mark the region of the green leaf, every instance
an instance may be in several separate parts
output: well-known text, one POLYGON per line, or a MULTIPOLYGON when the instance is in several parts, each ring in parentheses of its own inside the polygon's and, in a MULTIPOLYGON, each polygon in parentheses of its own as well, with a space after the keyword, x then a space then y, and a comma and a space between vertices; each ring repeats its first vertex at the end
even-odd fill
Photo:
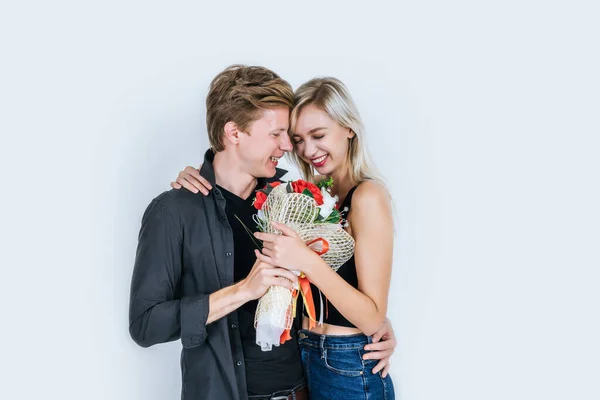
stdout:
POLYGON ((303 194, 308 196, 312 198, 314 198, 313 194, 311 194, 313 193, 309 191, 311 190, 305 189, 304 189, 302 193, 303 194))
POLYGON ((331 213, 327 218, 325 221, 325 222, 332 223, 339 223, 341 220, 341 214, 338 210, 334 208, 331 213))
POLYGON ((293 193, 293 188, 291 184, 291 182, 288 182, 286 186, 286 192, 289 193, 293 193))
POLYGON ((328 189, 333 187, 333 179, 330 175, 327 179, 323 179, 317 183, 317 185, 320 189, 324 187, 327 189, 328 189))

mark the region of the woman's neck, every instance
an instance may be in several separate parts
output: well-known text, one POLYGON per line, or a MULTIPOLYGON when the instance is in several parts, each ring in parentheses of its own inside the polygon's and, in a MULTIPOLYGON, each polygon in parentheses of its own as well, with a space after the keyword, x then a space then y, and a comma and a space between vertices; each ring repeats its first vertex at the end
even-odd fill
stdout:
POLYGON ((351 177, 350 172, 344 168, 344 172, 339 172, 335 171, 331 175, 333 182, 332 195, 337 195, 339 199, 339 203, 341 204, 352 187, 356 185, 356 184, 351 177))

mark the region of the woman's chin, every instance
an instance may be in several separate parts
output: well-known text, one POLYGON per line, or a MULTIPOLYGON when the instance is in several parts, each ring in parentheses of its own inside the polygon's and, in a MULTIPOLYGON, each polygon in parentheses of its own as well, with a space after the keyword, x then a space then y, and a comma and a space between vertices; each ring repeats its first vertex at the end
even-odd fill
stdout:
POLYGON ((320 175, 325 176, 330 176, 334 169, 326 165, 327 166, 318 167, 314 167, 315 171, 320 175))

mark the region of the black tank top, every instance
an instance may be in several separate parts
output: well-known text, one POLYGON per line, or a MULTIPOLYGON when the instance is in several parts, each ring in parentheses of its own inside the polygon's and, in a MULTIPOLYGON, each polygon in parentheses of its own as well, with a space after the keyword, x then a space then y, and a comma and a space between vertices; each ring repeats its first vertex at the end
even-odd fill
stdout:
MULTIPOLYGON (((326 298, 315 285, 311 284, 311 288, 316 312, 315 318, 318 323, 321 310, 320 304, 322 299, 324 309, 323 312, 323 322, 328 324, 355 328, 355 326, 344 317, 326 298)), ((356 270, 354 255, 338 269, 337 273, 349 284, 354 288, 358 288, 358 280, 356 270)), ((347 218, 351 205, 352 196, 357 186, 354 186, 348 193, 342 204, 339 208, 343 219, 347 218)))

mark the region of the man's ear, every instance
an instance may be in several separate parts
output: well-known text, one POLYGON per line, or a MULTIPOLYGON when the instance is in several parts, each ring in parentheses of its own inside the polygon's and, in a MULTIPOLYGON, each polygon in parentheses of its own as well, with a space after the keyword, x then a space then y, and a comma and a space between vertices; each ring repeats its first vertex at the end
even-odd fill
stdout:
POLYGON ((230 121, 225 124, 224 129, 224 137, 226 141, 236 146, 239 142, 239 136, 241 132, 240 131, 236 123, 232 121, 230 121))

